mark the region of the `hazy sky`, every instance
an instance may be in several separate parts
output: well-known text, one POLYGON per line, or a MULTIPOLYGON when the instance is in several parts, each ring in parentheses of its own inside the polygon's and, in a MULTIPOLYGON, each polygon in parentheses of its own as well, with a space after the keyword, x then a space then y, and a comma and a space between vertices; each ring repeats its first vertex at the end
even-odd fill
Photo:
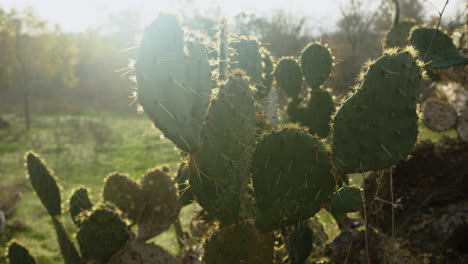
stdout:
MULTIPOLYGON (((340 6, 350 0, 165 0, 51 0, 0 0, 0 7, 21 9, 27 6, 32 6, 38 15, 51 22, 59 24, 66 31, 84 31, 90 26, 102 25, 106 23, 110 14, 129 8, 138 8, 144 11, 144 20, 147 24, 159 11, 178 11, 182 2, 189 8, 196 8, 209 15, 214 14, 216 10, 220 10, 222 14, 229 18, 242 11, 253 11, 266 15, 270 9, 282 8, 294 15, 310 17, 309 22, 323 28, 333 27, 340 15, 340 6)), ((451 0, 443 19, 453 20, 458 9, 463 9, 467 0, 451 0)), ((429 15, 437 15, 437 9, 441 9, 446 0, 426 0, 426 8, 429 15)), ((367 0, 368 3, 378 3, 380 0, 367 0)))

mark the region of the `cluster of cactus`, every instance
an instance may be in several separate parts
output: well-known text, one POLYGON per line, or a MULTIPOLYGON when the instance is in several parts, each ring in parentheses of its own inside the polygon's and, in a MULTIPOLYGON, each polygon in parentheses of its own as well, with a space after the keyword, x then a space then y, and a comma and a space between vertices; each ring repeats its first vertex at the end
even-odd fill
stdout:
MULTIPOLYGON (((185 33, 175 15, 161 14, 146 30, 140 47, 135 69, 138 88, 138 99, 150 119, 182 152, 183 161, 178 171, 179 198, 169 177, 160 170, 150 170, 138 184, 123 174, 114 173, 107 178, 103 193, 104 202, 94 206, 83 187, 76 190, 70 200, 70 213, 77 228, 77 237, 81 255, 76 249, 61 224, 61 195, 56 181, 40 159, 32 153, 27 155, 28 170, 33 187, 52 218, 64 259, 66 264, 94 261, 98 263, 174 263, 173 258, 160 247, 145 242, 168 228, 176 220, 180 207, 195 201, 217 222, 204 239, 204 263, 272 263, 274 248, 273 231, 288 230, 286 242, 291 261, 302 264, 310 252, 310 231, 303 223, 323 208, 338 216, 359 210, 363 205, 360 188, 343 185, 342 175, 388 168, 407 156, 415 143, 418 133, 418 115, 417 110, 420 82, 424 75, 424 63, 417 59, 417 52, 411 47, 388 49, 381 57, 365 64, 354 93, 343 102, 336 112, 330 95, 320 87, 329 76, 334 60, 326 46, 316 43, 308 44, 301 56, 301 66, 292 58, 281 59, 275 70, 271 59, 256 40, 242 37, 232 42, 225 25, 221 26, 217 77, 212 73, 203 36, 185 33), (273 71, 278 86, 292 99, 288 111, 303 127, 292 125, 282 129, 267 129, 257 121, 261 106, 258 102, 273 83, 273 71), (300 92, 304 77, 311 89, 311 96, 307 106, 301 106, 300 92), (138 224, 138 234, 134 234, 129 227, 138 224), (319 138, 329 136, 328 143, 319 138)), ((17 243, 10 245, 9 257, 11 264, 35 262, 28 252, 17 243)), ((434 45, 434 54, 441 48, 434 45)))
MULTIPOLYGON (((418 116, 416 111, 419 94, 419 83, 423 75, 423 70, 412 49, 390 50, 378 59, 367 64, 355 93, 343 103, 334 117, 330 117, 334 109, 330 95, 320 87, 330 73, 333 62, 327 47, 315 43, 306 47, 301 58, 301 68, 294 60, 284 59, 276 66, 275 75, 277 83, 296 103, 302 84, 303 75, 312 89, 310 108, 306 110, 310 113, 321 112, 307 130, 297 126, 290 126, 281 130, 266 130, 259 133, 255 120, 257 111, 254 93, 262 71, 259 66, 258 46, 245 37, 229 47, 237 48, 235 57, 231 57, 228 64, 220 63, 220 71, 226 80, 220 79, 219 87, 212 87, 211 77, 205 53, 193 59, 193 53, 186 54, 183 49, 190 51, 191 41, 180 37, 174 38, 172 34, 183 30, 176 18, 168 15, 161 15, 146 31, 142 43, 153 43, 153 45, 142 45, 136 67, 140 103, 158 128, 170 135, 177 135, 176 140, 168 136, 183 152, 184 161, 178 174, 184 204, 195 200, 219 223, 206 240, 204 258, 206 263, 270 263, 273 249, 270 232, 298 224, 325 208, 338 214, 355 211, 362 207, 361 192, 357 187, 340 186, 340 174, 362 172, 387 168, 406 156, 416 141, 418 116), (172 68, 182 69, 187 61, 197 65, 197 72, 179 76, 172 68), (158 49, 169 45, 179 47, 180 55, 158 49), (326 137, 331 126, 331 145, 326 144, 313 134, 326 137), (180 140, 181 136, 197 143, 196 147, 187 148, 187 143, 180 140), (193 107, 192 115, 184 115, 187 104, 193 107), (171 32, 156 30, 163 26, 173 28, 171 32), (200 93, 201 83, 207 84, 203 89, 212 92, 200 93), (166 102, 172 108, 160 106, 159 102, 166 102), (201 103, 206 95, 210 104, 201 103), (158 85, 163 81, 170 82, 164 85, 158 85), (321 128, 313 127, 320 122, 321 128), (182 131, 183 126, 192 128, 182 131), (187 59, 178 61, 179 56, 187 59), (318 130, 328 132, 319 134, 318 130), (178 96, 183 91, 184 97, 178 96)), ((220 52, 220 60, 225 61, 227 57, 220 52)))
POLYGON ((329 133, 330 123, 332 115, 335 110, 331 95, 325 90, 320 88, 331 73, 333 62, 333 58, 328 48, 318 43, 310 43, 302 52, 300 59, 300 67, 294 58, 290 57, 282 58, 279 62, 274 73, 278 87, 284 91, 290 98, 287 111, 292 121, 309 128, 309 133, 322 138, 328 137, 329 133), (303 85, 303 77, 305 77, 306 82, 311 89, 308 103, 303 103, 304 99, 300 95, 303 85))
MULTIPOLYGON (((439 81, 444 79, 438 74, 454 67, 468 65, 468 57, 462 54, 459 49, 455 46, 451 38, 442 30, 420 26, 416 22, 411 20, 403 21, 398 21, 398 1, 395 0, 397 14, 393 26, 386 36, 385 45, 388 48, 405 46, 409 44, 413 46, 417 51, 421 60, 425 63, 425 68, 433 81, 439 81)), ((463 109, 458 113, 448 101, 432 98, 424 102, 422 109, 423 121, 426 127, 434 131, 439 132, 456 129, 461 139, 468 142, 468 117, 467 119, 468 112, 463 109)), ((468 106, 463 107, 468 109, 468 106)))
MULTIPOLYGON (((149 170, 143 178, 137 183, 127 176, 119 173, 112 173, 106 178, 103 190, 103 201, 95 205, 91 202, 86 188, 80 187, 74 191, 69 200, 69 213, 77 229, 76 238, 81 252, 78 252, 63 226, 60 187, 51 172, 37 155, 33 153, 28 153, 26 159, 28 172, 33 188, 51 217, 65 264, 94 263, 109 263, 113 264, 136 263, 148 263, 163 264, 176 263, 174 258, 165 250, 154 244, 147 243, 147 241, 168 229, 178 216, 180 208, 176 189, 170 177, 158 169, 149 170), (135 223, 138 227, 138 234, 134 233, 131 228, 135 223)), ((11 264, 35 263, 34 259, 24 247, 15 241, 9 245, 8 257, 11 264)))

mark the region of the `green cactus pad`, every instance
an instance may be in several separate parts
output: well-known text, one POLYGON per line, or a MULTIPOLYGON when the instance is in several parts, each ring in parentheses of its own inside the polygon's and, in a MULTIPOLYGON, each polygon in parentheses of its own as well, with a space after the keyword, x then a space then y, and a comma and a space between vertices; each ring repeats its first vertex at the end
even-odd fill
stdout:
POLYGON ((101 263, 107 263, 107 261, 130 239, 130 232, 126 224, 118 214, 107 206, 101 206, 90 212, 90 214, 83 222, 77 233, 77 238, 82 254, 84 260, 95 260, 101 263))
POLYGON ((217 264, 221 263, 226 264, 273 264, 273 235, 270 233, 264 233, 260 232, 251 224, 245 221, 226 227, 219 228, 212 233, 207 240, 204 247, 205 251, 204 260, 206 264, 217 264))
POLYGON ((275 69, 274 75, 276 80, 277 85, 291 98, 297 98, 302 88, 303 77, 301 71, 299 64, 295 60, 291 58, 284 58, 280 60, 275 69))
POLYGON ((133 222, 137 221, 143 208, 144 203, 144 199, 140 185, 131 179, 126 175, 118 173, 112 173, 106 178, 105 183, 103 190, 103 195, 104 201, 110 202, 116 206, 126 214, 133 222))
POLYGON ((53 218, 52 220, 56 232, 58 243, 59 241, 60 250, 63 257, 64 261, 65 264, 80 264, 80 257, 73 243, 70 239, 61 222, 57 218, 53 218))
POLYGON ((406 47, 409 43, 409 38, 411 30, 415 25, 416 27, 416 22, 412 20, 406 20, 408 21, 403 21, 398 23, 392 27, 388 33, 386 34, 385 41, 385 45, 384 43, 385 48, 392 48, 396 47, 398 48, 402 48, 406 47))
POLYGON ((183 162, 179 168, 177 174, 176 178, 178 189, 179 197, 179 201, 182 206, 184 206, 192 203, 195 199, 189 183, 190 175, 194 173, 190 168, 187 163, 183 162))
POLYGON ((311 253, 313 246, 313 232, 307 225, 307 220, 297 226, 293 226, 291 231, 289 233, 285 238, 286 248, 287 249, 290 261, 291 264, 305 264, 305 262, 311 253))
POLYGON ((32 153, 28 153, 26 158, 27 160, 27 167, 29 175, 30 180, 35 191, 38 196, 50 215, 53 217, 61 215, 61 197, 59 188, 57 183, 51 172, 47 168, 44 163, 36 154, 32 153))
POLYGON ((70 198, 69 205, 69 211, 72 219, 74 223, 78 226, 81 224, 81 220, 80 215, 83 213, 92 209, 93 205, 89 198, 87 189, 83 187, 81 187, 75 190, 70 198))
POLYGON ((346 213, 355 212, 359 211, 363 207, 363 203, 362 194, 360 189, 356 187, 347 186, 345 185, 336 191, 331 198, 330 203, 330 212, 334 215, 341 215, 346 213))
POLYGON ((304 111, 304 117, 301 123, 301 125, 309 127, 309 133, 317 136, 321 138, 327 137, 329 133, 331 117, 335 109, 331 95, 326 91, 322 89, 318 88, 316 89, 312 89, 311 93, 311 97, 307 107, 304 111))
POLYGON ((204 45, 201 41, 195 38, 190 42, 185 43, 182 30, 178 20, 174 15, 161 14, 146 30, 139 49, 139 53, 136 64, 136 73, 138 88, 138 98, 145 111, 155 124, 164 134, 168 138, 184 151, 189 152, 196 151, 200 145, 200 134, 204 116, 210 99, 211 89, 211 73, 207 55, 204 45), (184 50, 185 46, 188 55, 184 50))
POLYGON ((272 230, 298 223, 302 220, 312 216, 319 211, 322 205, 329 197, 334 190, 335 182, 330 172, 331 163, 327 152, 321 142, 311 135, 303 131, 290 129, 284 129, 265 136, 262 141, 258 143, 252 162, 252 177, 257 207, 256 224, 260 230, 272 230))
POLYGON ((430 28, 419 27, 413 30, 410 37, 410 44, 414 46, 418 50, 420 58, 424 58, 427 54, 426 60, 431 68, 438 69, 448 68, 455 66, 468 64, 468 58, 460 53, 453 43, 449 36, 441 31, 430 28))
POLYGON ((256 114, 251 90, 246 79, 240 75, 234 75, 221 87, 216 97, 211 103, 202 132, 203 138, 203 145, 200 152, 191 154, 190 159, 190 165, 195 175, 190 177, 190 186, 200 205, 211 214, 226 224, 230 224, 238 218, 239 214, 241 193, 243 188, 247 183, 249 179, 251 155, 255 141, 256 123, 256 114))
POLYGON ((230 45, 232 49, 234 49, 233 55, 230 58, 231 63, 230 67, 232 70, 236 69, 240 69, 246 72, 246 75, 250 77, 250 81, 256 86, 261 84, 262 76, 262 57, 260 51, 260 46, 257 40, 244 37, 242 37, 237 41, 231 42, 230 45))
POLYGON ((334 119, 332 141, 334 160, 335 166, 340 169, 342 173, 362 172, 387 168, 396 163, 410 152, 417 138, 418 130, 416 107, 420 91, 421 69, 417 64, 414 57, 406 51, 390 55, 386 54, 375 61, 366 72, 365 77, 357 92, 345 101, 336 114, 334 119))
POLYGON ((137 240, 128 244, 112 257, 108 264, 172 264, 177 264, 173 256, 168 252, 162 248, 156 245, 152 244, 147 244, 137 240))
POLYGON ((301 65, 302 73, 305 79, 308 84, 312 89, 319 88, 325 81, 330 75, 333 63, 333 59, 331 54, 329 50, 324 46, 317 43, 312 43, 303 50, 301 57, 301 65))
POLYGON ((145 206, 141 215, 138 221, 138 238, 143 241, 145 241, 156 236, 169 228, 169 227, 176 219, 179 213, 180 207, 175 186, 170 177, 163 172, 157 169, 152 169, 146 173, 140 183, 143 191, 145 206))
POLYGON ((28 250, 20 244, 14 241, 9 245, 8 250, 8 259, 10 264, 36 264, 36 263, 35 259, 31 256, 28 250))

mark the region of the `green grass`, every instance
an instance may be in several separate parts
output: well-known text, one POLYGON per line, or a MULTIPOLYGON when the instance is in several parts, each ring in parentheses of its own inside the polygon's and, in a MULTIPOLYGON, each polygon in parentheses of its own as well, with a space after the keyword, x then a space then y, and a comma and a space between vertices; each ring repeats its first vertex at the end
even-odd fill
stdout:
MULTIPOLYGON (((140 179, 148 169, 157 166, 167 166, 175 173, 179 160, 179 156, 171 142, 163 137, 160 133, 145 116, 125 117, 124 118, 109 114, 89 113, 79 115, 57 115, 35 116, 30 133, 24 133, 22 119, 12 114, 2 116, 13 125, 7 130, 0 130, 0 185, 6 185, 16 183, 22 184, 21 190, 24 195, 22 203, 9 223, 19 222, 23 230, 14 234, 15 239, 26 245, 34 255, 38 257, 38 263, 49 264, 62 263, 53 229, 48 215, 33 191, 25 173, 24 160, 25 152, 31 150, 39 154, 46 160, 48 167, 54 171, 62 188, 64 219, 66 229, 72 234, 75 228, 68 215, 67 200, 73 189, 81 185, 88 186, 94 203, 101 200, 100 194, 104 178, 111 172, 116 171, 128 173, 133 179, 140 179)), ((156 238, 157 243, 173 253, 178 252, 174 233, 172 229, 156 238)), ((181 217, 185 226, 193 209, 189 207, 183 210, 181 217)), ((5 250, 0 246, 0 258, 5 250)))

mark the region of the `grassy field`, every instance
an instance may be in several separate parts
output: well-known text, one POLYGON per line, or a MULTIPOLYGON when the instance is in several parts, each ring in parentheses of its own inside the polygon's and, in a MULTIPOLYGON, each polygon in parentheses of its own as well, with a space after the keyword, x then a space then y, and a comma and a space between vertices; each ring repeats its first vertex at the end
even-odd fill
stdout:
MULTIPOLYGON (((65 228, 72 234, 75 228, 68 215, 67 200, 73 189, 81 185, 87 186, 91 192, 93 202, 99 202, 104 178, 112 171, 125 172, 135 179, 139 179, 148 169, 157 166, 168 166, 172 172, 176 171, 179 160, 179 156, 173 144, 160 133, 144 115, 123 117, 115 114, 99 113, 83 113, 71 115, 64 114, 50 115, 36 115, 30 132, 25 134, 21 117, 12 114, 2 115, 11 124, 11 128, 0 131, 0 187, 16 184, 24 195, 23 200, 14 217, 8 221, 19 230, 13 236, 28 247, 32 253, 38 257, 38 262, 42 264, 57 264, 62 262, 55 236, 49 217, 33 191, 26 177, 24 162, 25 151, 32 150, 41 155, 47 162, 49 168, 53 169, 62 188, 65 228)), ((171 229, 156 238, 157 243, 176 255, 178 249, 173 229, 171 229)), ((319 216, 329 234, 336 234, 337 230, 332 218, 326 213, 322 212, 319 216)), ((186 229, 194 207, 190 206, 183 209, 180 217, 186 229)), ((421 129, 420 139, 438 139, 441 135, 421 129)), ((8 236, 0 237, 0 264, 4 250, 3 246, 8 236)), ((357 184, 361 184, 361 176, 353 180, 357 184)), ((455 132, 448 132, 452 137, 455 132)))

